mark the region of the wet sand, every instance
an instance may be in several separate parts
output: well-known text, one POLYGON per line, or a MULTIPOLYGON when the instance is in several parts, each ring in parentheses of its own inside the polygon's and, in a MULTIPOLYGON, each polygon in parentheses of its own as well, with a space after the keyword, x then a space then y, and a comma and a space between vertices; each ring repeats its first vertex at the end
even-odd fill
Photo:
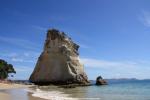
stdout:
POLYGON ((11 100, 10 97, 10 95, 2 92, 0 92, 0 96, 1 100, 11 100))
POLYGON ((0 83, 0 100, 44 100, 46 99, 37 98, 32 96, 32 93, 31 93, 26 90, 32 86, 33 85, 27 85, 17 84, 11 83, 13 84, 0 83))

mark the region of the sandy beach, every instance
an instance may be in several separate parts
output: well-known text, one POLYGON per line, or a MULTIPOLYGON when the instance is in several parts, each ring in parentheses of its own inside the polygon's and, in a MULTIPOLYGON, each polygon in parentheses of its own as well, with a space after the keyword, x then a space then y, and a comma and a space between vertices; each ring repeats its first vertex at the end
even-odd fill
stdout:
POLYGON ((0 83, 0 99, 3 100, 42 100, 44 99, 33 97, 32 98, 31 92, 30 94, 27 90, 26 92, 25 89, 29 89, 27 88, 34 86, 32 85, 25 85, 21 84, 9 83, 0 83))
POLYGON ((0 83, 0 98, 3 100, 11 100, 11 94, 3 92, 5 90, 11 89, 24 88, 31 87, 28 85, 17 84, 11 83, 0 83))
POLYGON ((20 84, 10 83, 6 84, 8 83, 0 83, 0 90, 7 89, 22 88, 25 88, 33 86, 31 85, 26 85, 20 84))
POLYGON ((0 98, 3 100, 11 100, 10 97, 10 95, 2 92, 0 92, 0 98))

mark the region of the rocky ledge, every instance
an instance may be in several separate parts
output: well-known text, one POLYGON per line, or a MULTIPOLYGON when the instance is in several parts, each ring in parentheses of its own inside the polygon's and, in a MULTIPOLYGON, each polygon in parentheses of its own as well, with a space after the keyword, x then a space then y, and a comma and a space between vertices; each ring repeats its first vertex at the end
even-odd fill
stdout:
POLYGON ((35 68, 29 79, 30 81, 36 84, 64 84, 75 84, 73 83, 81 84, 85 84, 85 85, 89 84, 89 82, 86 74, 85 74, 83 65, 80 62, 78 50, 80 46, 73 42, 71 38, 67 36, 64 32, 61 32, 55 29, 50 29, 49 31, 48 29, 47 35, 44 46, 44 49, 37 61, 35 68))

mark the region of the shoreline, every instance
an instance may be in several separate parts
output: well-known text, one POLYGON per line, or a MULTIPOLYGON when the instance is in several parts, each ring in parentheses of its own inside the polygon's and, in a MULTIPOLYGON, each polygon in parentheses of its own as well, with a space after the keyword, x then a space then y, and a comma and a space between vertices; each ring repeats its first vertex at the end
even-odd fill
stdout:
MULTIPOLYGON (((21 90, 27 89, 36 85, 29 85, 21 84, 6 82, 0 82, 0 98, 3 100, 12 100, 12 98, 17 98, 22 96, 18 94, 20 94, 20 93, 24 95, 23 91, 21 90), (16 95, 13 94, 15 93, 11 91, 15 91, 16 93, 16 95)), ((33 97, 34 98, 30 100, 45 100, 43 99, 33 97)), ((28 92, 28 94, 30 94, 32 96, 31 93, 28 92)))
MULTIPOLYGON (((63 93, 59 91, 55 91, 47 92, 51 94, 50 97, 46 97, 43 95, 47 94, 46 92, 39 90, 41 89, 36 89, 34 92, 28 91, 25 90, 30 90, 30 88, 34 87, 36 88, 44 85, 37 85, 30 83, 29 83, 26 81, 19 80, 15 81, 11 81, 5 80, 7 81, 0 81, 0 98, 3 100, 14 100, 22 98, 29 98, 26 100, 46 100, 50 98, 60 98, 60 97, 55 95, 55 92, 61 96, 62 96, 61 100, 62 99, 64 95, 67 97, 65 98, 70 98, 66 95, 68 94, 62 94, 63 93), (16 99, 13 99, 14 98, 16 99)), ((81 84, 72 84, 62 85, 58 84, 60 85, 56 84, 58 85, 54 84, 56 85, 52 84, 48 84, 51 86, 57 86, 59 88, 73 88, 78 87, 91 86, 91 84, 85 84, 87 85, 83 84, 85 85, 81 84)), ((72 97, 71 99, 73 99, 72 97)))
MULTIPOLYGON (((62 100, 67 99, 76 100, 75 98, 69 97, 69 94, 65 94, 64 92, 58 90, 50 91, 46 92, 42 90, 41 89, 40 87, 44 88, 42 87, 44 86, 37 86, 36 88, 36 85, 30 85, 22 84, 21 82, 21 84, 5 82, 6 83, 0 83, 0 98, 3 100, 21 100, 19 99, 24 98, 24 100, 49 100, 50 97, 52 100, 55 99, 62 100), (36 89, 32 91, 32 87, 36 89)), ((60 87, 55 85, 50 85, 52 86, 60 88, 60 87)), ((63 85, 61 88, 66 88, 66 86, 64 87, 63 85)), ((70 87, 67 87, 68 88, 72 88, 72 86, 68 86, 70 87)))

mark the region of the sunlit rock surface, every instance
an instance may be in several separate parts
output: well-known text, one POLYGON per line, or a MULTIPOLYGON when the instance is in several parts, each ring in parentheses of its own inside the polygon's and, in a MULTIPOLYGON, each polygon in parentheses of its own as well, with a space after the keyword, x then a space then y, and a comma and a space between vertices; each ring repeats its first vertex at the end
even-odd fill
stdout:
POLYGON ((85 74, 83 65, 80 63, 78 49, 79 49, 79 45, 75 44, 64 32, 59 32, 58 30, 54 29, 50 29, 49 31, 48 29, 47 35, 44 46, 44 50, 43 51, 38 59, 37 63, 33 72, 31 75, 29 80, 34 83, 52 83, 61 84, 76 83, 80 83, 84 84, 88 83, 88 79, 86 74, 85 74))

